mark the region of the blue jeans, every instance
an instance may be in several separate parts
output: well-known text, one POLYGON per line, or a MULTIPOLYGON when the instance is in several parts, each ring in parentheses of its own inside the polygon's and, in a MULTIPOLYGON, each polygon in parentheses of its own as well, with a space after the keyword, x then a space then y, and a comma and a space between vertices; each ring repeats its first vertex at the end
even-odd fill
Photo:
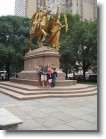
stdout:
POLYGON ((54 87, 55 85, 56 79, 56 75, 53 75, 52 77, 52 81, 51 86, 54 87))

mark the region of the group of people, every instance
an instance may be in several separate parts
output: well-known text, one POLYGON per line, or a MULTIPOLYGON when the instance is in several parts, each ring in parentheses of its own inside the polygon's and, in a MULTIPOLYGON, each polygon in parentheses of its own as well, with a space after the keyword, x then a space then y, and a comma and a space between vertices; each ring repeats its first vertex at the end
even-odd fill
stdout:
POLYGON ((57 74, 56 67, 55 69, 54 64, 50 65, 51 64, 44 64, 44 67, 42 64, 38 64, 36 68, 37 74, 38 83, 38 87, 42 87, 40 86, 45 87, 45 86, 50 87, 55 87, 55 85, 57 74))

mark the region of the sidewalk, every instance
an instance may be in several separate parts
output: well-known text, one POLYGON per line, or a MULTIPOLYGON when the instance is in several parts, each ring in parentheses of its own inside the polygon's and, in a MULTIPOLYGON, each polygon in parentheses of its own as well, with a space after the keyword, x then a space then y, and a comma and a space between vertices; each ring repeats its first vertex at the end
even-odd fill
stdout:
POLYGON ((23 124, 21 124, 19 125, 17 130, 62 130, 72 130, 70 131, 77 130, 97 130, 97 95, 92 96, 80 97, 59 98, 49 98, 39 99, 29 100, 19 101, 4 94, 0 93, 0 107, 2 107, 6 109, 23 120, 23 124))

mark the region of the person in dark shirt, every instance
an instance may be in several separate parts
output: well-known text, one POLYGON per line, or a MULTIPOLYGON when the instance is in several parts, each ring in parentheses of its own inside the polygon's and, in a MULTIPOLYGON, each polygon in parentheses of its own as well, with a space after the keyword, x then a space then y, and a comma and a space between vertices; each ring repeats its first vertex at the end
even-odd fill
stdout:
POLYGON ((55 87, 55 84, 57 75, 56 68, 55 69, 54 64, 51 65, 52 72, 51 76, 52 80, 51 86, 54 87, 55 87))

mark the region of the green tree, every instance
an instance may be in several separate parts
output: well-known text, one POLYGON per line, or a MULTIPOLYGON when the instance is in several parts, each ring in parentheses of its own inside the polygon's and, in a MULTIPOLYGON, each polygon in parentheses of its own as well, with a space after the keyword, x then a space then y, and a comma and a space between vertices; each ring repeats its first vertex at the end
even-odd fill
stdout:
MULTIPOLYGON (((68 20, 68 24, 69 28, 67 33, 66 35, 65 29, 62 30, 61 35, 61 45, 60 49, 61 57, 60 61, 61 63, 61 67, 66 74, 66 78, 67 78, 67 74, 72 70, 75 69, 75 65, 77 56, 76 53, 77 53, 76 48, 75 44, 76 45, 78 45, 73 43, 73 42, 75 38, 73 36, 73 32, 74 24, 79 22, 80 21, 80 17, 77 15, 73 16, 69 14, 67 14, 68 20)), ((62 21, 61 19, 62 24, 64 24, 64 20, 63 16, 61 17, 62 21)))
POLYGON ((22 70, 23 68, 23 58, 24 54, 28 51, 29 47, 29 32, 31 24, 30 20, 27 18, 20 17, 16 16, 3 16, 1 17, 0 18, 0 66, 1 64, 0 69, 5 69, 7 71, 8 75, 8 79, 9 79, 11 70, 13 72, 18 72, 22 70))
POLYGON ((80 21, 80 22, 74 25, 73 32, 73 39, 74 37, 73 43, 77 49, 76 51, 77 57, 76 61, 77 61, 82 68, 83 70, 83 78, 85 81, 85 73, 88 69, 90 67, 95 65, 93 65, 94 61, 97 61, 97 35, 96 26, 96 22, 82 21, 80 21))
POLYGON ((67 15, 68 19, 69 26, 69 30, 67 34, 65 35, 64 36, 65 32, 63 31, 62 30, 61 41, 61 47, 60 51, 61 55, 61 65, 64 70, 66 73, 67 74, 68 69, 76 68, 76 70, 78 70, 75 64, 77 61, 79 64, 83 69, 83 79, 85 79, 85 73, 88 69, 89 67, 93 67, 92 70, 94 67, 96 72, 97 58, 97 28, 96 21, 92 22, 88 21, 82 21, 78 15, 73 16, 71 15, 67 15))

